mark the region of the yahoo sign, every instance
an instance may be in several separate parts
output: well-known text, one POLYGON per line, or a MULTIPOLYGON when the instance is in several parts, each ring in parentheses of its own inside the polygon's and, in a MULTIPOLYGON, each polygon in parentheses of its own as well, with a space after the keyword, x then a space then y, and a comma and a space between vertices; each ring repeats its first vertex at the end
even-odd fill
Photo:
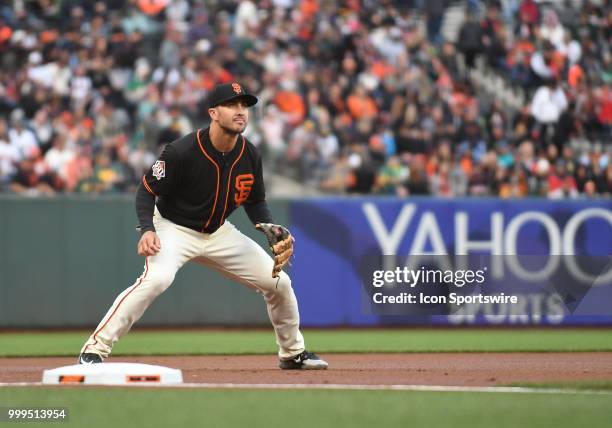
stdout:
MULTIPOLYGON (((574 201, 471 199, 444 200, 436 199, 355 198, 294 200, 290 206, 291 227, 296 239, 296 255, 292 272, 293 282, 301 304, 302 317, 305 324, 321 325, 406 323, 411 321, 364 312, 360 296, 366 265, 377 258, 381 261, 377 269, 389 271, 416 265, 419 259, 432 255, 443 271, 471 267, 458 265, 456 260, 469 260, 478 255, 487 256, 487 280, 508 283, 509 278, 530 288, 521 291, 534 297, 538 286, 562 278, 602 289, 612 282, 612 264, 593 270, 585 267, 584 258, 597 258, 606 262, 612 254, 612 200, 574 201), (322 291, 329 297, 321 302, 322 291)), ((576 322, 575 315, 567 311, 561 319, 558 304, 555 310, 556 322, 576 322)), ((544 301, 559 301, 556 295, 546 295, 544 301)), ((471 319, 479 322, 478 308, 471 319)), ((530 307, 523 302, 517 308, 530 307)), ((495 323, 504 323, 498 315, 495 323)))

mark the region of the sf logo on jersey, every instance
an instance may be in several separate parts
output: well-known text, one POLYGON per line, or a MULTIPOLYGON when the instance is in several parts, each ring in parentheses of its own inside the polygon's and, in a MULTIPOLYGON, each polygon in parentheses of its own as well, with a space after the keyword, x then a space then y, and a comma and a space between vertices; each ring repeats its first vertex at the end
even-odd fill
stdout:
POLYGON ((152 169, 152 173, 154 177, 158 180, 159 180, 164 177, 165 177, 165 161, 163 161, 157 160, 153 166, 152 169))
POLYGON ((242 174, 237 176, 235 180, 235 184, 236 192, 234 197, 235 201, 237 207, 247 200, 254 182, 254 178, 253 174, 242 174))

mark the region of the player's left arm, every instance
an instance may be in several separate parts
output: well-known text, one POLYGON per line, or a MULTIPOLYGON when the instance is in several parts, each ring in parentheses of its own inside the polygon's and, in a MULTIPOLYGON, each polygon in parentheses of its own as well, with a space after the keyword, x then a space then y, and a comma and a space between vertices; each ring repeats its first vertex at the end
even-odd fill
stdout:
POLYGON ((269 207, 266 201, 265 188, 263 177, 261 157, 257 157, 256 166, 254 173, 254 180, 252 188, 248 197, 243 206, 251 222, 255 225, 262 223, 274 223, 269 207))

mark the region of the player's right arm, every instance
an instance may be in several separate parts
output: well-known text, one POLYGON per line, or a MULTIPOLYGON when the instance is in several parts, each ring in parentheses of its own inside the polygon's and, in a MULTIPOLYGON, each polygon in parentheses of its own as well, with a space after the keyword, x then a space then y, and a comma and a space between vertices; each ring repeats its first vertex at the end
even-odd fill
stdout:
POLYGON ((139 222, 139 229, 142 235, 137 247, 139 255, 144 256, 155 255, 161 248, 161 242, 155 231, 153 219, 156 197, 169 194, 172 190, 177 179, 178 171, 178 161, 176 153, 173 147, 169 144, 165 148, 159 158, 143 177, 137 189, 135 199, 136 211, 139 222))

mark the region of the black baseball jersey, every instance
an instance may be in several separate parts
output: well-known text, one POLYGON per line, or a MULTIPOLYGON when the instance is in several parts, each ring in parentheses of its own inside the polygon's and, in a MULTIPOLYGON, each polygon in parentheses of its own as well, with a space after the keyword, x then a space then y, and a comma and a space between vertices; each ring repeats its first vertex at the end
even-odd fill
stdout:
POLYGON ((143 177, 137 193, 137 211, 140 223, 141 231, 154 230, 152 223, 152 206, 146 207, 148 201, 141 201, 157 198, 156 204, 161 215, 165 218, 179 225, 204 233, 212 233, 218 229, 235 209, 243 204, 252 222, 272 222, 265 200, 265 191, 263 179, 261 157, 256 147, 240 135, 235 146, 230 152, 224 153, 218 151, 211 142, 208 127, 189 134, 167 145, 158 159, 152 167, 143 177))

